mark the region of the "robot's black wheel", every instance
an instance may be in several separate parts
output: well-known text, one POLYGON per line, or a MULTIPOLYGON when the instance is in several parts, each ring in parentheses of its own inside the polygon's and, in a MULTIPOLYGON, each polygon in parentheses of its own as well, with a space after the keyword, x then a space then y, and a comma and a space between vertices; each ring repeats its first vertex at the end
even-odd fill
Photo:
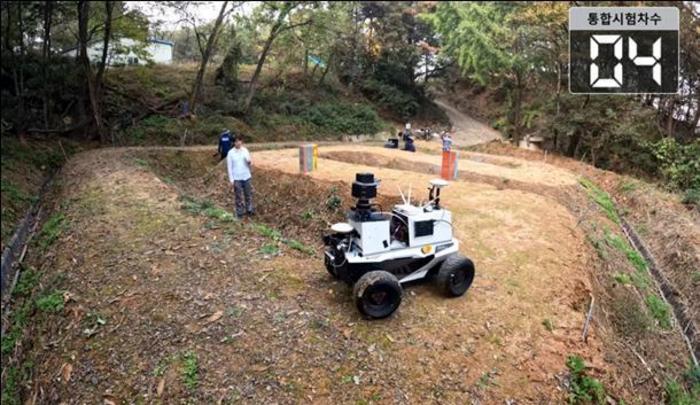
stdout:
POLYGON ((354 285, 353 294, 356 305, 359 311, 366 316, 377 319, 388 317, 397 309, 401 302, 402 296, 402 288, 397 278, 392 274, 385 271, 372 271, 363 275, 354 285))
POLYGON ((457 297, 462 295, 468 290, 472 283, 475 275, 475 268, 473 263, 469 258, 456 254, 447 258, 441 265, 437 274, 436 281, 439 288, 449 297, 457 297))

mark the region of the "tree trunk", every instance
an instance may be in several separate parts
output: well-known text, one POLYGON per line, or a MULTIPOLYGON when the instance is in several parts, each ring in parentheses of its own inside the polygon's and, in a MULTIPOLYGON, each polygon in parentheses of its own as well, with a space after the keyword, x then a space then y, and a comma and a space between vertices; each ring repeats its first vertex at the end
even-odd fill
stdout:
POLYGON ((332 52, 329 56, 327 61, 326 62, 326 66, 319 80, 319 85, 322 85, 328 72, 330 69, 332 61, 334 56, 334 52, 332 52))
POLYGON ((42 71, 43 89, 42 93, 43 99, 43 111, 44 129, 49 129, 49 96, 48 91, 49 87, 48 82, 48 67, 50 63, 50 45, 51 41, 50 37, 53 6, 53 1, 45 1, 44 6, 44 28, 42 54, 43 62, 42 71))
POLYGON ((250 82, 248 92, 244 106, 244 111, 248 111, 249 108, 255 93, 257 81, 261 72, 263 66, 268 52, 275 37, 273 33, 275 31, 271 31, 270 35, 266 41, 262 52, 260 56, 255 70, 250 82))
POLYGON ((100 139, 102 139, 103 126, 93 76, 89 58, 87 53, 88 31, 88 24, 90 3, 85 0, 79 0, 78 5, 79 42, 79 59, 83 69, 87 86, 87 91, 92 113, 92 118, 96 127, 100 139))
POLYGON ((26 127, 25 105, 24 94, 24 71, 23 67, 25 63, 24 25, 22 13, 22 8, 23 2, 17 2, 18 24, 18 30, 19 28, 18 36, 20 48, 20 61, 13 63, 13 69, 15 84, 15 88, 19 102, 18 107, 19 118, 18 121, 18 131, 21 135, 26 127))
POLYGON ((522 130, 522 126, 521 124, 522 106, 523 84, 521 74, 518 72, 516 72, 516 88, 514 97, 513 102, 513 125, 514 129, 513 138, 513 142, 516 146, 519 144, 522 130))
POLYGON ((92 104, 97 111, 94 115, 100 119, 100 123, 98 126, 98 130, 101 142, 104 143, 107 135, 101 121, 102 117, 101 115, 103 94, 103 85, 102 85, 104 73, 106 69, 107 60, 111 35, 112 21, 112 17, 114 6, 114 1, 105 1, 105 27, 103 39, 103 47, 101 59, 95 78, 94 88, 95 100, 92 104))
POLYGON ((215 46, 219 31, 223 21, 228 3, 226 0, 222 5, 220 12, 215 23, 211 34, 208 39, 206 47, 202 55, 202 58, 193 87, 190 97, 189 107, 192 114, 195 114, 196 104, 200 94, 207 64, 215 46))
POLYGON ((105 1, 105 28, 103 40, 103 47, 100 65, 98 67, 95 82, 95 86, 99 94, 101 95, 102 82, 104 73, 105 72, 109 50, 109 45, 111 37, 112 17, 114 6, 114 2, 110 1, 105 1))
POLYGON ((244 112, 248 110, 255 94, 256 87, 260 73, 267 57, 267 53, 270 52, 270 47, 272 47, 272 41, 274 41, 287 13, 286 8, 279 12, 281 13, 270 30, 270 35, 268 36, 262 51, 258 59, 258 63, 255 67, 255 72, 253 72, 253 76, 250 80, 250 84, 248 87, 248 95, 246 96, 245 103, 243 107, 244 112))
POLYGON ((308 61, 309 55, 308 48, 305 48, 304 51, 303 71, 303 73, 304 78, 308 77, 307 76, 308 70, 308 61))
POLYGON ((286 6, 289 3, 285 3, 285 5, 278 16, 278 17, 271 29, 260 56, 258 60, 256 68, 250 82, 248 92, 244 106, 244 112, 248 111, 256 90, 256 84, 268 53, 274 40, 278 34, 284 20, 292 7, 286 6))
POLYGON ((231 33, 231 45, 226 54, 221 64, 216 70, 215 83, 222 85, 232 94, 238 90, 239 66, 241 55, 241 50, 240 43, 237 37, 235 29, 232 26, 231 33))

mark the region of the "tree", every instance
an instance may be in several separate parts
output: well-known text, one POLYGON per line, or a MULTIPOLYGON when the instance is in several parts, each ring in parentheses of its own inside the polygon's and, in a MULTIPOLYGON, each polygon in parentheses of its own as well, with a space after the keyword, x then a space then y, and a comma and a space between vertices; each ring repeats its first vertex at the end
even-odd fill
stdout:
POLYGON ((540 52, 532 51, 531 44, 527 42, 527 27, 519 26, 513 18, 514 13, 523 6, 515 3, 455 3, 447 2, 438 4, 435 13, 424 16, 440 34, 442 39, 442 51, 458 62, 462 73, 482 84, 501 86, 505 89, 509 100, 509 118, 513 143, 518 144, 523 128, 522 106, 524 93, 533 73, 544 65, 540 52))
POLYGON ((207 65, 215 47, 215 46, 222 23, 226 14, 226 10, 228 5, 228 1, 223 1, 219 14, 215 22, 211 33, 208 38, 206 46, 203 50, 202 56, 195 80, 190 97, 190 101, 189 102, 191 111, 194 112, 196 107, 196 103, 200 95, 203 80, 207 65))
POLYGON ((281 4, 274 2, 263 3, 266 12, 265 16, 268 21, 274 21, 271 26, 266 40, 257 62, 255 70, 251 78, 246 99, 244 104, 243 111, 248 111, 251 103, 256 91, 257 82, 268 54, 275 39, 283 32, 299 26, 311 23, 311 19, 296 23, 288 23, 287 19, 291 12, 300 5, 298 2, 281 2, 281 4))
POLYGON ((221 64, 217 69, 216 74, 216 83, 223 85, 229 92, 234 93, 238 87, 238 66, 240 62, 242 53, 240 43, 236 37, 236 32, 235 27, 230 27, 230 35, 231 39, 229 48, 221 64))

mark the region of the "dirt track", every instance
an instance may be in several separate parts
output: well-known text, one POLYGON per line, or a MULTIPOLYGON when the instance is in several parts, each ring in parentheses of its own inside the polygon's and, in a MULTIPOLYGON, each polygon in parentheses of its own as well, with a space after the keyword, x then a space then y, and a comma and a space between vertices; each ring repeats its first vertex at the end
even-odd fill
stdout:
MULTIPOLYGON (((538 194, 471 181, 455 181, 445 190, 443 202, 454 212, 456 234, 462 241, 462 251, 475 260, 478 277, 466 297, 446 300, 429 285, 410 286, 398 312, 388 320, 373 322, 362 319, 352 305, 349 288, 327 276, 320 257, 297 252, 276 237, 260 235, 259 224, 221 222, 182 209, 180 193, 209 198, 230 209, 230 193, 211 190, 228 190, 225 172, 206 148, 92 150, 73 159, 62 172, 62 193, 56 197, 71 225, 49 254, 32 260, 37 269, 61 275, 60 285, 70 298, 61 314, 45 315, 34 331, 34 384, 25 393, 44 402, 94 402, 102 399, 118 402, 176 402, 189 398, 196 402, 241 401, 251 403, 344 403, 467 402, 502 403, 510 399, 523 403, 562 402, 566 399, 566 356, 579 353, 591 366, 590 373, 628 394, 627 379, 615 380, 625 364, 610 353, 595 321, 586 345, 580 335, 591 290, 591 264, 595 255, 570 211, 553 199, 538 194), (197 358, 197 385, 193 388, 184 383, 185 359, 192 354, 197 358), (84 333, 97 325, 95 319, 105 320, 92 337, 84 333), (208 180, 193 187, 186 176, 208 180)), ((425 186, 434 176, 418 170, 396 170, 321 158, 318 171, 299 177, 296 148, 254 152, 254 184, 270 193, 279 188, 298 195, 290 206, 285 195, 259 196, 260 220, 278 230, 293 217, 316 222, 329 190, 341 183, 345 188, 357 171, 372 171, 383 181, 379 192, 390 199, 411 184, 414 196, 425 199, 425 186)), ((572 174, 526 160, 467 153, 459 167, 534 186, 565 187, 576 179, 572 174)), ((321 146, 321 156, 339 152, 436 164, 436 154, 416 154, 358 146, 321 146)), ((305 225, 301 220, 298 227, 285 228, 282 238, 305 238, 287 232, 305 225)), ((675 339, 661 342, 676 350, 675 339)))
POLYGON ((456 145, 463 146, 468 146, 483 143, 502 138, 501 134, 497 131, 489 126, 461 112, 452 106, 447 100, 441 99, 436 99, 435 103, 444 110, 451 122, 453 129, 453 138, 456 145))
MULTIPOLYGON (((538 195, 467 182, 454 182, 444 192, 444 202, 455 214, 455 234, 463 241, 462 252, 473 258, 477 266, 477 277, 472 291, 466 299, 446 300, 432 294, 421 294, 412 302, 401 307, 398 317, 378 326, 389 333, 401 319, 426 319, 417 332, 424 338, 444 342, 474 339, 475 334, 485 333, 487 338, 474 341, 472 355, 463 358, 450 349, 441 354, 434 354, 444 362, 452 362, 472 371, 477 363, 481 372, 469 375, 466 380, 474 384, 481 373, 506 368, 510 369, 493 392, 497 397, 507 398, 517 396, 535 398, 543 387, 533 383, 539 381, 551 387, 568 354, 582 350, 595 355, 595 343, 584 349, 580 341, 580 330, 584 317, 582 305, 588 298, 584 236, 576 227, 575 221, 565 208, 538 195), (546 319, 555 320, 557 327, 554 333, 549 332, 541 325, 546 319), (572 294, 561 295, 562 290, 572 294)), ((424 191, 432 175, 352 164, 320 158, 318 170, 310 174, 312 178, 322 181, 349 181, 356 172, 371 171, 381 179, 380 193, 398 195, 398 186, 405 191, 411 185, 414 195, 425 199, 424 191)), ((489 165, 496 176, 510 177, 548 184, 552 178, 551 171, 535 171, 533 164, 519 170, 465 160, 459 164, 480 170, 489 165)), ((255 165, 295 173, 298 169, 297 150, 281 150, 255 153, 255 165)), ((346 150, 359 155, 369 153, 405 157, 406 152, 362 146, 321 147, 320 155, 346 150)), ((401 351, 400 357, 412 359, 409 364, 429 354, 414 350, 401 351)), ((437 155, 410 154, 410 160, 437 162, 437 155)), ((562 181, 569 180, 570 176, 562 176, 562 181)))

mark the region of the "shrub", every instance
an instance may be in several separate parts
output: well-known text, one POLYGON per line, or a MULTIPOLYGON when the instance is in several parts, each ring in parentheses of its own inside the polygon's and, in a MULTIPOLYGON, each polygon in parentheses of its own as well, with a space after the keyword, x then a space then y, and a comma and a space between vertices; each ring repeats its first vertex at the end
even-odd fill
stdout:
POLYGON ((345 103, 334 103, 328 102, 315 105, 310 107, 301 114, 303 119, 317 126, 325 131, 341 134, 373 134, 380 131, 384 125, 374 109, 365 104, 345 103))
POLYGON ((682 199, 682 203, 700 206, 700 187, 696 188, 690 188, 686 190, 682 199))
POLYGON ((656 319, 660 327, 667 330, 671 328, 670 311, 668 304, 667 304, 655 295, 648 295, 645 300, 650 312, 654 319, 656 319))
POLYGON ((55 291, 51 293, 40 297, 36 301, 36 305, 39 310, 46 312, 54 313, 59 312, 63 310, 64 304, 64 300, 62 291, 55 291))
POLYGON ((680 144, 673 138, 664 138, 657 142, 647 144, 658 162, 660 171, 671 187, 683 190, 692 189, 700 189, 700 141, 696 140, 695 142, 685 145, 680 144))
POLYGON ((55 213, 45 223, 39 235, 38 244, 42 249, 46 249, 53 244, 67 227, 65 216, 61 213, 55 213))
POLYGON ((571 380, 569 402, 572 404, 594 403, 605 404, 606 393, 604 387, 600 381, 585 374, 585 363, 581 357, 575 355, 567 357, 566 365, 571 374, 571 380))
POLYGON ((601 207, 608 217, 610 219, 619 225, 620 220, 616 210, 614 202, 608 193, 601 189, 591 181, 585 178, 581 178, 580 183, 585 189, 590 197, 601 207))
POLYGON ((195 390, 198 384, 198 364, 197 357, 195 353, 190 351, 183 355, 183 364, 182 375, 183 381, 186 387, 191 391, 195 390))
POLYGON ((381 106, 396 113, 402 118, 406 119, 415 115, 418 111, 420 104, 416 96, 403 91, 397 87, 375 79, 369 79, 361 82, 361 90, 364 95, 381 106))

